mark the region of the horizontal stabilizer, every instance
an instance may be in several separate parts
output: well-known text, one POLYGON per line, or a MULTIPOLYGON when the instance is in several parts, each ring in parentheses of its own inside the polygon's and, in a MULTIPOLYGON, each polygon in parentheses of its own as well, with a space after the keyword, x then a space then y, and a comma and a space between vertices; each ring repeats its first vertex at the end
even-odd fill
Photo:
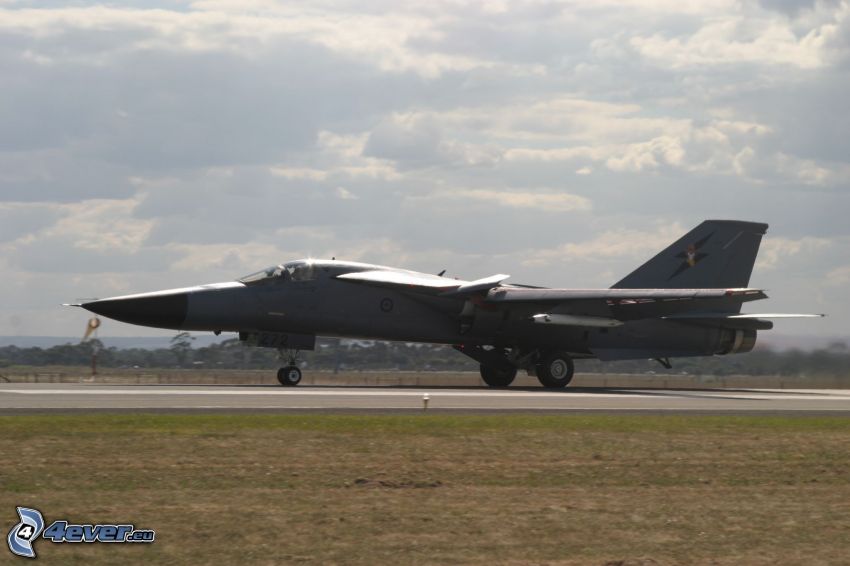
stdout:
POLYGON ((668 319, 726 319, 730 320, 743 319, 770 319, 793 318, 817 318, 824 317, 826 314, 803 314, 781 313, 752 313, 748 314, 738 313, 681 313, 662 317, 668 319))
POLYGON ((763 299, 767 297, 763 290, 746 288, 724 289, 589 289, 533 289, 507 286, 489 291, 486 301, 493 302, 557 302, 587 300, 602 300, 613 301, 624 304, 629 301, 636 302, 648 302, 705 299, 716 299, 733 297, 741 301, 747 301, 763 299))
POLYGON ((797 314, 775 313, 748 313, 750 314, 715 312, 687 312, 668 315, 661 318, 669 320, 715 327, 739 329, 745 329, 768 330, 773 328, 773 323, 768 319, 809 318, 817 318, 825 316, 821 314, 797 314))

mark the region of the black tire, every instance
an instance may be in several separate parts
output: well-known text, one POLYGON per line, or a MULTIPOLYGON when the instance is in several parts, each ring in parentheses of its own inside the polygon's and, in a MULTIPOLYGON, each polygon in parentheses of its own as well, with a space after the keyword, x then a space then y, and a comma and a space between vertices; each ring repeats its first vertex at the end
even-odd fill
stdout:
POLYGON ((512 383, 516 376, 517 372, 517 368, 505 369, 497 368, 480 364, 480 373, 483 380, 489 387, 507 387, 512 383))
POLYGON ((301 381, 302 375, 301 370, 296 366, 286 366, 279 369, 277 373, 277 378, 281 385, 286 386, 296 386, 301 381))
POLYGON ((536 366, 538 380, 545 388, 563 388, 567 386, 573 378, 574 370, 574 364, 572 359, 566 352, 553 352, 544 356, 536 366))

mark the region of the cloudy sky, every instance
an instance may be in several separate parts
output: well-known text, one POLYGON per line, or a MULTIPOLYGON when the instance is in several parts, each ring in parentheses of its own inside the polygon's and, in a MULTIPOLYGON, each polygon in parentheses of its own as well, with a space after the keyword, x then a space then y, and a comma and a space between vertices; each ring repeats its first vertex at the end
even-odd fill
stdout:
MULTIPOLYGON (((76 335, 82 331, 86 313, 57 306, 71 300, 232 279, 279 261, 309 256, 368 261, 471 278, 510 272, 513 282, 565 287, 607 287, 704 218, 736 218, 771 223, 751 284, 769 289, 771 300, 751 307, 764 312, 828 312, 824 321, 787 321, 777 325, 780 333, 847 337, 850 301, 850 2, 648 0, 429 2, 331 0, 299 3, 234 0, 87 3, 0 1, 0 335, 76 335)), ((117 323, 104 324, 108 335, 156 334, 117 323)))

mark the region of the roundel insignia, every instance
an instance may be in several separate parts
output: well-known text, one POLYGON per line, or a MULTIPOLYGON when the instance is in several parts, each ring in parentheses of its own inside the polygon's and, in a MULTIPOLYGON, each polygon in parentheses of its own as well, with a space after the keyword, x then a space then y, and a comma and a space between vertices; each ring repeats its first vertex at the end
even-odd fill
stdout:
POLYGON ((380 309, 384 312, 389 312, 393 310, 394 306, 392 299, 388 298, 383 298, 380 302, 380 309))

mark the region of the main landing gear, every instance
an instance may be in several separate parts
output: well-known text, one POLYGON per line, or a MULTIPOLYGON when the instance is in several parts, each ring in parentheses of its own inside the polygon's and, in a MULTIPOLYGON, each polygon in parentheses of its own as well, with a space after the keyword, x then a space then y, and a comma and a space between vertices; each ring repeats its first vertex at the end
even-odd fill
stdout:
POLYGON ((480 373, 482 378, 487 385, 491 387, 507 387, 512 383, 516 376, 517 372, 517 368, 505 368, 489 366, 482 364, 480 366, 480 373))
POLYGON ((547 353, 536 365, 537 377, 540 382, 544 387, 551 388, 563 388, 567 386, 572 379, 574 372, 574 364, 572 359, 566 352, 556 352, 547 353))
POLYGON ((574 373, 574 364, 570 355, 563 351, 520 350, 516 349, 510 350, 502 348, 487 348, 479 346, 454 346, 455 349, 467 355, 480 363, 480 373, 483 381, 490 387, 507 387, 513 382, 519 369, 525 369, 531 375, 536 375, 541 384, 546 388, 557 389, 566 387, 572 380, 574 373))
POLYGON ((279 350, 281 357, 287 357, 289 364, 280 368, 277 373, 277 378, 281 385, 286 386, 295 386, 299 384, 302 378, 302 372, 297 366, 297 360, 298 350, 279 350))

